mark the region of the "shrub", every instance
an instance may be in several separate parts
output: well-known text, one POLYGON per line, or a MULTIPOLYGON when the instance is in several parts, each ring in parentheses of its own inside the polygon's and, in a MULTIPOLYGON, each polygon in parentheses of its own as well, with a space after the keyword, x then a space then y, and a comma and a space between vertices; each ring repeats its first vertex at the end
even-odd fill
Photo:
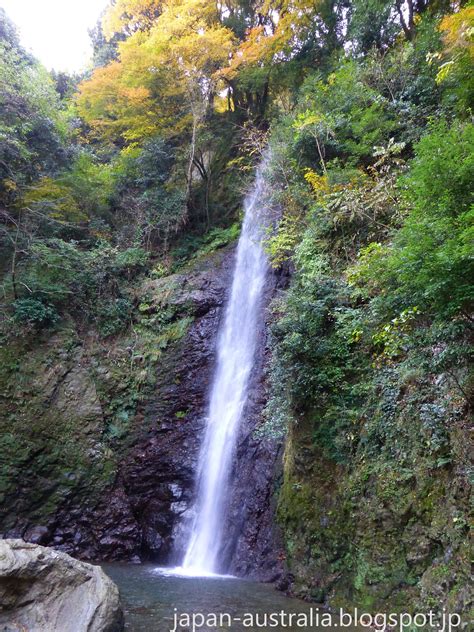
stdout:
POLYGON ((119 270, 123 270, 128 274, 139 270, 145 267, 149 258, 149 254, 143 248, 137 247, 132 247, 118 253, 115 259, 115 267, 119 270))
POLYGON ((118 333, 124 329, 130 319, 132 310, 132 304, 128 299, 122 298, 118 298, 102 304, 98 307, 98 328, 100 333, 104 338, 118 333))
POLYGON ((466 310, 474 297, 471 283, 474 273, 472 258, 474 199, 472 184, 474 177, 474 125, 454 123, 450 128, 444 121, 433 126, 430 133, 419 142, 416 148, 416 156, 409 173, 402 181, 405 187, 405 201, 411 208, 403 226, 394 237, 392 250, 386 261, 384 276, 392 292, 402 297, 405 308, 415 304, 428 309, 435 315, 450 317, 466 310))
POLYGON ((54 325, 59 319, 59 315, 53 306, 44 303, 40 300, 35 298, 20 298, 13 302, 13 320, 18 324, 26 326, 32 326, 38 329, 54 325))

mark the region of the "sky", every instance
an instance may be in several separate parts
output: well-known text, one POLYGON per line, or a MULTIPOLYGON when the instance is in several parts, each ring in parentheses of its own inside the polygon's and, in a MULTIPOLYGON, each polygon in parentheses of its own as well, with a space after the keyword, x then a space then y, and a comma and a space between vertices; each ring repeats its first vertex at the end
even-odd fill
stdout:
POLYGON ((17 26, 23 46, 34 54, 46 68, 72 72, 79 71, 87 66, 91 56, 92 51, 88 34, 88 29, 94 26, 102 11, 108 3, 108 0, 0 0, 0 5, 17 26))

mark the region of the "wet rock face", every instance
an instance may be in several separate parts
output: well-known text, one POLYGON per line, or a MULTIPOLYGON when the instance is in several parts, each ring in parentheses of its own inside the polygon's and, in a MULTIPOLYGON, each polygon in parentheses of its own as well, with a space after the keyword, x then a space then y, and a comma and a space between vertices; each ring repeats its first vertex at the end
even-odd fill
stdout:
POLYGON ((254 369, 250 380, 247 406, 244 412, 234 463, 233 479, 227 516, 225 531, 228 535, 223 552, 224 565, 228 563, 230 572, 239 576, 249 576, 262 581, 276 581, 281 579, 284 573, 283 556, 283 546, 275 519, 275 513, 277 500, 276 483, 281 475, 282 445, 280 441, 258 437, 255 433, 263 421, 262 415, 267 399, 266 369, 269 359, 269 352, 267 336, 268 326, 268 306, 276 291, 286 283, 284 278, 269 274, 266 289, 262 303, 261 325, 258 337, 259 342, 256 355, 254 369))
POLYGON ((39 630, 47 632, 120 632, 124 629, 122 609, 120 605, 118 588, 100 568, 76 560, 65 554, 44 547, 19 540, 10 539, 0 541, 0 627, 5 630, 39 630))
POLYGON ((162 564, 168 563, 175 551, 174 534, 183 512, 189 507, 193 494, 194 480, 205 415, 207 393, 213 369, 215 340, 232 263, 232 254, 228 252, 210 265, 186 275, 176 275, 170 279, 148 282, 142 291, 147 297, 147 311, 151 314, 171 307, 179 316, 183 311, 193 316, 193 321, 184 337, 165 354, 155 368, 155 383, 148 397, 141 402, 137 412, 138 422, 134 435, 121 459, 113 486, 105 492, 94 507, 89 507, 79 516, 73 502, 67 504, 59 515, 54 533, 62 538, 58 548, 89 559, 130 559, 137 555, 142 559, 152 559, 162 564), (74 535, 63 528, 65 524, 81 525, 74 535), (76 538, 79 530, 83 532, 82 538, 76 538))
MULTIPOLYGON (((41 406, 55 413, 44 419, 45 441, 34 453, 30 467, 32 472, 37 470, 36 454, 41 455, 41 479, 24 476, 8 497, 8 509, 3 517, 0 511, 0 533, 5 537, 22 537, 30 541, 50 546, 83 559, 120 560, 152 559, 161 564, 179 563, 185 544, 195 490, 195 476, 207 409, 207 400, 214 369, 216 337, 233 269, 233 249, 215 254, 183 274, 147 282, 139 291, 144 298, 139 308, 147 319, 163 313, 171 314, 171 326, 184 317, 190 321, 185 334, 164 351, 152 366, 152 386, 141 394, 133 417, 112 458, 103 439, 110 412, 129 397, 130 383, 115 374, 113 351, 106 340, 99 354, 84 342, 77 343, 69 357, 61 349, 49 362, 51 369, 45 373, 34 367, 41 376, 38 392, 44 393, 41 406), (56 457, 49 435, 58 422, 68 427, 68 444, 64 446, 64 432, 53 443, 60 457, 56 457), (109 354, 113 361, 104 362, 109 354)), ((234 466, 233 483, 226 530, 229 534, 223 554, 227 571, 271 580, 279 574, 278 545, 273 543, 273 499, 274 476, 279 467, 280 446, 253 438, 253 430, 260 422, 266 395, 264 368, 267 361, 265 310, 263 306, 259 349, 234 466)), ((276 279, 270 276, 264 303, 268 303, 275 289, 276 279)), ((64 342, 51 340, 47 344, 55 349, 64 346, 64 342)), ((148 362, 145 356, 136 372, 148 362)), ((130 343, 119 341, 127 349, 130 343)))

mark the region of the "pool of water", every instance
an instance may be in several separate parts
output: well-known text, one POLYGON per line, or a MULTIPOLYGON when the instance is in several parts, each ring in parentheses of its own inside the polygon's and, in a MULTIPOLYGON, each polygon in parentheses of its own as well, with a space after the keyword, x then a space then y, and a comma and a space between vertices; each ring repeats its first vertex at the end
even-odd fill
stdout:
MULTIPOLYGON (((327 619, 330 615, 315 605, 286 597, 271 586, 241 579, 221 577, 186 577, 170 575, 151 565, 105 564, 103 568, 119 587, 125 612, 126 628, 127 632, 215 632, 221 630, 236 632, 266 630, 277 632, 337 629, 337 624, 332 627, 327 619)), ((350 632, 356 628, 345 627, 350 632)))

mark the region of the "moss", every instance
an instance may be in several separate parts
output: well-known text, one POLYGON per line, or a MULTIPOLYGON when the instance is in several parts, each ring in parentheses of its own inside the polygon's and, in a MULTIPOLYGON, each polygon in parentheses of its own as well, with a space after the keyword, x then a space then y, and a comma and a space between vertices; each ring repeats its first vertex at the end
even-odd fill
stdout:
POLYGON ((372 375, 373 384, 358 413, 361 419, 360 436, 350 461, 339 466, 318 443, 323 437, 311 431, 316 415, 311 411, 291 429, 285 455, 283 484, 280 493, 278 517, 286 538, 288 565, 295 578, 295 593, 306 598, 324 597, 335 607, 359 606, 372 610, 423 610, 428 604, 437 610, 444 604, 464 612, 471 604, 466 594, 469 564, 466 548, 469 486, 465 477, 465 424, 459 412, 456 399, 447 400, 448 392, 433 385, 433 381, 413 374, 407 386, 407 370, 392 368, 384 372, 374 368, 372 375), (456 459, 462 466, 453 470, 456 459))
MULTIPOLYGON (((82 331, 70 320, 64 320, 56 331, 9 339, 0 350, 0 387, 3 395, 0 402, 0 496, 3 505, 0 514, 0 531, 7 531, 18 524, 45 524, 66 503, 73 499, 74 506, 92 506, 114 480, 120 463, 139 435, 149 433, 153 421, 142 413, 144 402, 157 399, 156 414, 166 405, 166 396, 160 402, 160 393, 179 379, 180 348, 194 318, 195 305, 186 298, 194 283, 191 269, 186 278, 164 277, 153 285, 146 281, 134 290, 138 307, 133 314, 131 329, 105 341, 94 330, 82 331)), ((203 257, 197 266, 203 270, 206 265, 203 257)), ((215 270, 215 254, 209 266, 215 270)))

